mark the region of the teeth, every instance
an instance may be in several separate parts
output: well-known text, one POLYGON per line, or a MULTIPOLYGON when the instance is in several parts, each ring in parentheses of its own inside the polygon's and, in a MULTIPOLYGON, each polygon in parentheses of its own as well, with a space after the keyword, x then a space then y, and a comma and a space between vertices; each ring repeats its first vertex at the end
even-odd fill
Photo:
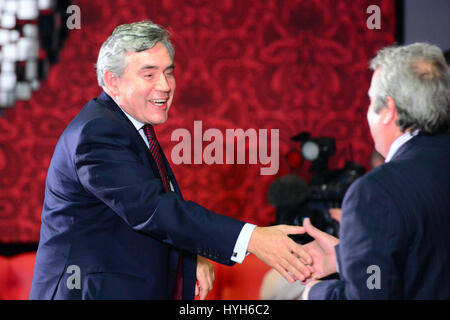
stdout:
POLYGON ((167 100, 165 99, 160 99, 156 100, 152 100, 150 101, 156 104, 162 104, 166 103, 167 100))

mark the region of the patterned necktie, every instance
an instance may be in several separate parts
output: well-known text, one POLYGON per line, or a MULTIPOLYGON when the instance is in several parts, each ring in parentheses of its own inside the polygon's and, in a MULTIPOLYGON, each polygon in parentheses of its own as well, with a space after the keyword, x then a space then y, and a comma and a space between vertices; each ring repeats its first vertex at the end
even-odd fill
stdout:
MULTIPOLYGON (((151 154, 157 165, 159 173, 161 177, 165 191, 168 192, 170 189, 168 180, 167 171, 165 164, 162 157, 162 151, 159 144, 157 140, 156 134, 152 125, 146 124, 143 128, 145 134, 149 143, 149 147, 151 154)), ((173 298, 176 300, 182 300, 183 285, 182 268, 182 254, 180 249, 177 270, 176 272, 175 285, 173 293, 173 298)))
POLYGON ((143 128, 146 136, 149 143, 149 147, 151 154, 157 165, 159 173, 161 177, 165 191, 167 192, 170 190, 169 183, 167 177, 167 170, 163 161, 160 146, 157 139, 153 126, 146 124, 143 128))

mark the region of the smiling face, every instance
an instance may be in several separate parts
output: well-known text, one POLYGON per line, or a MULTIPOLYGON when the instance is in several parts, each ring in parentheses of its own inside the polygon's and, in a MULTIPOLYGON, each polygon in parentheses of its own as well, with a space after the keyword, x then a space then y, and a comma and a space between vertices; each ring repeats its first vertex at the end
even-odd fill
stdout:
POLYGON ((112 93, 113 97, 125 111, 137 120, 143 123, 155 125, 164 123, 168 118, 168 113, 171 106, 176 85, 173 73, 174 65, 165 44, 158 43, 149 49, 139 52, 127 52, 127 58, 128 63, 120 77, 115 76, 111 83, 113 84, 112 93))

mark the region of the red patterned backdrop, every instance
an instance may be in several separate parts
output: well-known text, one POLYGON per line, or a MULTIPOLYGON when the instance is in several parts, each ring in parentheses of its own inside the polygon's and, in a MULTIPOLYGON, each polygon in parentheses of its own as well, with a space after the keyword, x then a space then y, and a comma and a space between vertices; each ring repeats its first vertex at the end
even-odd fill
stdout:
POLYGON ((276 177, 288 173, 289 169, 283 155, 297 146, 289 138, 301 131, 310 131, 315 136, 331 136, 337 139, 337 154, 330 159, 332 167, 342 166, 350 157, 350 148, 356 162, 368 166, 372 143, 366 123, 367 93, 370 77, 367 66, 377 49, 394 42, 395 22, 394 1, 278 0, 255 1, 229 0, 178 0, 156 1, 126 0, 100 1, 81 0, 73 2, 81 7, 81 30, 70 30, 59 62, 51 68, 48 78, 28 102, 20 102, 0 118, 0 243, 38 241, 46 173, 56 142, 65 127, 87 101, 101 92, 97 85, 93 66, 100 46, 116 25, 144 19, 149 19, 170 29, 175 47, 177 90, 168 123, 156 129, 167 156, 177 142, 170 141, 171 133, 177 128, 193 129, 193 120, 203 120, 203 129, 218 128, 225 134, 225 129, 280 129, 280 170, 276 176, 260 176, 260 165, 172 165, 185 196, 220 213, 262 225, 270 224, 274 219, 274 210, 267 201, 268 188, 276 177), (381 30, 367 30, 367 6, 377 3, 381 9, 381 30))

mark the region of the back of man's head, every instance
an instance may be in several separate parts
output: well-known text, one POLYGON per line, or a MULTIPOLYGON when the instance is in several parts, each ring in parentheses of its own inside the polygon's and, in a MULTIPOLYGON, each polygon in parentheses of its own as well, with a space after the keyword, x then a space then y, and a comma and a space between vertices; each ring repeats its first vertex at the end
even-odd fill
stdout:
POLYGON ((377 114, 385 105, 386 97, 390 96, 394 100, 398 115, 397 124, 401 131, 416 130, 426 134, 434 134, 448 131, 450 124, 450 70, 447 65, 441 50, 436 46, 425 43, 416 43, 409 45, 388 47, 380 50, 375 58, 371 61, 370 67, 373 71, 379 69, 379 76, 374 84, 374 93, 376 100, 376 110, 377 114))

